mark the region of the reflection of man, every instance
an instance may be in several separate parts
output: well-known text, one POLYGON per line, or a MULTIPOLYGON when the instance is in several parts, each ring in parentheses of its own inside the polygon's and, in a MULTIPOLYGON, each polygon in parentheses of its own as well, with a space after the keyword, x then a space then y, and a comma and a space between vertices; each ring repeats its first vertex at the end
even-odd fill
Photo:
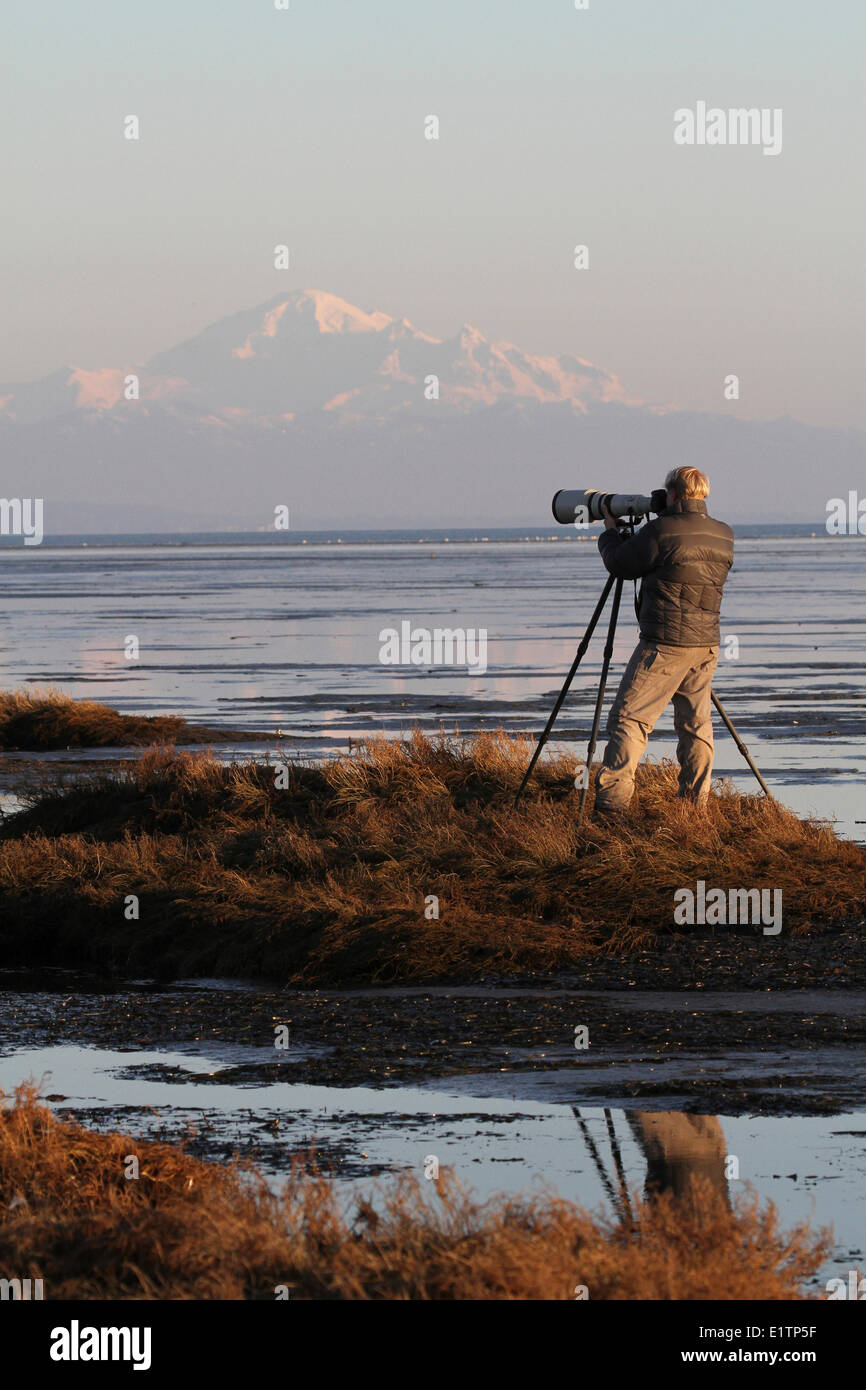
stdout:
POLYGON ((677 1201, 690 1205, 694 1200, 693 1186, 696 1179, 708 1180, 719 1198, 729 1205, 729 1194, 725 1175, 726 1147, 722 1128, 717 1117, 671 1112, 629 1112, 627 1116, 629 1125, 647 1160, 645 1194, 647 1198, 662 1192, 670 1192, 677 1201))
POLYGON ((607 720, 609 738, 596 781, 596 814, 607 816, 627 809, 633 793, 636 768, 655 723, 669 702, 673 702, 679 766, 679 796, 701 804, 709 795, 714 750, 711 716, 711 683, 718 656, 719 617, 723 586, 733 561, 733 531, 707 515, 708 478, 695 467, 679 467, 666 477, 667 508, 630 538, 605 508, 605 528, 597 543, 607 570, 620 579, 642 579, 639 609, 640 641, 628 664, 607 720))

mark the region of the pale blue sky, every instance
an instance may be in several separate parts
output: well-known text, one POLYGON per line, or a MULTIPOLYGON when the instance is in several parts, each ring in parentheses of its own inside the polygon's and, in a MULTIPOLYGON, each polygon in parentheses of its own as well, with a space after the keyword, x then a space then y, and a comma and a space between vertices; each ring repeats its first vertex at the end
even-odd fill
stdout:
POLYGON ((785 413, 820 424, 864 424, 863 129, 864 6, 851 0, 739 0, 719 6, 687 0, 592 0, 584 13, 569 0, 439 0, 435 3, 293 0, 286 14, 266 0, 152 0, 147 5, 91 0, 84 6, 19 1, 2 19, 0 141, 6 198, 0 290, 4 322, 0 380, 36 378, 68 362, 90 366, 142 361, 224 315, 268 299, 279 290, 316 287, 401 316, 443 337, 466 321, 533 352, 575 352, 617 372, 633 396, 690 408, 722 410, 721 381, 732 371, 741 377, 740 415, 769 418, 785 413), (720 106, 782 107, 784 151, 774 160, 755 148, 681 149, 672 143, 673 111, 701 100, 720 106), (272 269, 272 247, 286 241, 294 264, 287 274, 272 269), (590 271, 574 271, 571 250, 578 241, 590 246, 590 271), (123 140, 122 121, 131 112, 142 120, 140 143, 123 140), (440 117, 441 140, 424 140, 426 114, 440 117))

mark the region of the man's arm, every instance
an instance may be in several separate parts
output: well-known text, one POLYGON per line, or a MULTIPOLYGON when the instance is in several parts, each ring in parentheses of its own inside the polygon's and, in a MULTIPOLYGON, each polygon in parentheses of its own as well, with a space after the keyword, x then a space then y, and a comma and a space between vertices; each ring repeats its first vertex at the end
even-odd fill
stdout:
POLYGON ((658 560, 659 548, 654 526, 650 523, 642 527, 632 538, 623 529, 612 527, 606 528, 598 538, 598 547, 606 569, 617 578, 628 579, 642 578, 654 568, 658 560))

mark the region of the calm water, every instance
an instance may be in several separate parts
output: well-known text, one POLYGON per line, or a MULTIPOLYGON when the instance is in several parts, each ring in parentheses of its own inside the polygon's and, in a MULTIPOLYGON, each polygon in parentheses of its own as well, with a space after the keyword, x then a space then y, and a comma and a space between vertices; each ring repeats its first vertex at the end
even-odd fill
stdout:
MULTIPOLYGON (((77 543, 0 550, 5 597, 0 622, 2 685, 48 684, 137 713, 173 712, 240 730, 283 730, 283 747, 313 754, 345 747, 350 738, 423 729, 538 731, 543 725, 604 581, 596 544, 560 527, 541 540, 445 538, 443 533, 403 543, 367 539, 235 538, 232 543, 202 544, 202 538, 77 543), (381 631, 407 621, 415 627, 487 630, 487 671, 387 666, 379 661, 381 631), (129 635, 139 639, 139 660, 126 660, 123 644, 129 635)), ((726 588, 722 632, 735 654, 721 659, 715 687, 778 796, 799 812, 837 818, 840 834, 866 838, 863 774, 866 769, 866 540, 804 533, 738 536, 735 567, 726 588)), ((604 637, 598 631, 555 728, 559 741, 585 738, 591 717, 604 637)), ((628 587, 616 640, 611 687, 637 639, 628 587)), ((725 731, 718 738, 717 771, 747 788, 755 785, 725 731)), ((673 751, 670 712, 654 734, 650 750, 659 756, 673 751)))

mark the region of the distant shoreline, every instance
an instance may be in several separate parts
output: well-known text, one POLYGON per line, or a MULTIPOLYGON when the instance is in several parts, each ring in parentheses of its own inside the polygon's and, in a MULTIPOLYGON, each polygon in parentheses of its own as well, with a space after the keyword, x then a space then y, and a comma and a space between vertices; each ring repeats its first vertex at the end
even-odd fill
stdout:
MULTIPOLYGON (((32 550, 98 548, 185 548, 273 546, 314 547, 337 545, 357 546, 434 544, 485 544, 557 542, 586 544, 595 542, 600 531, 599 526, 580 533, 569 527, 556 526, 542 528, 508 527, 396 528, 389 530, 295 530, 284 532, 248 530, 225 531, 108 533, 61 533, 46 536, 40 546, 32 550)), ((863 537, 829 536, 820 523, 803 522, 761 523, 731 523, 737 539, 788 539, 859 540, 863 537)), ((0 535, 0 549, 22 549, 21 537, 0 535)))

